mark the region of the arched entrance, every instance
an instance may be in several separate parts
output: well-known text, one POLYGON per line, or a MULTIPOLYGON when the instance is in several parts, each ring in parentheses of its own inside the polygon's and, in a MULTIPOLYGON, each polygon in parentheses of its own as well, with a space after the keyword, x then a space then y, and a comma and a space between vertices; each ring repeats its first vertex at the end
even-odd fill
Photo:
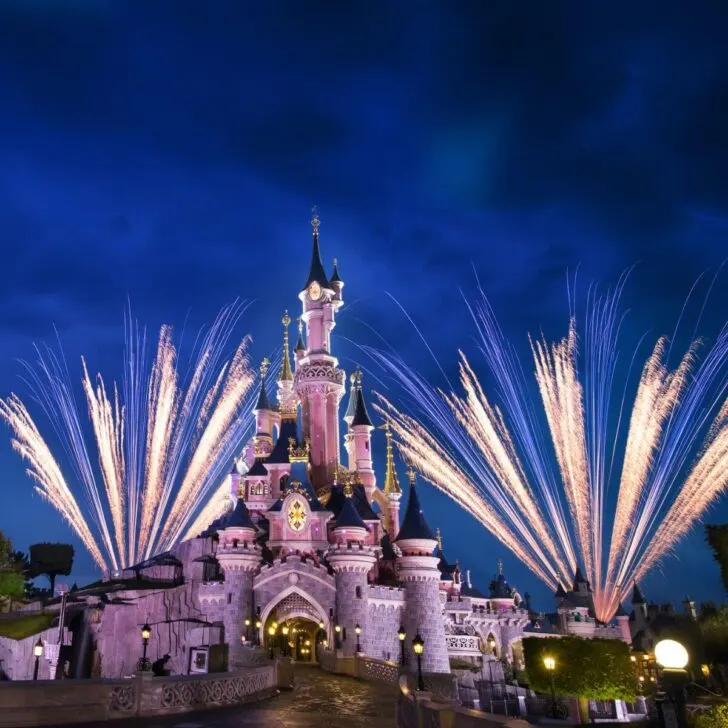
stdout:
POLYGON ((329 619, 322 607, 311 597, 295 587, 291 587, 281 594, 277 602, 273 602, 264 609, 261 615, 261 643, 273 656, 280 655, 288 656, 298 661, 316 663, 317 646, 324 646, 328 643, 329 619))

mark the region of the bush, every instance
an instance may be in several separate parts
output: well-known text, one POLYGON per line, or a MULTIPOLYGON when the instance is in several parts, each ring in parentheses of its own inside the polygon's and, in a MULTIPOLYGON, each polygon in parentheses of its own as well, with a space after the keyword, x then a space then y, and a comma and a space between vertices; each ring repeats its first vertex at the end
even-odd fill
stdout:
POLYGON ((618 640, 610 639, 585 639, 577 637, 557 638, 528 638, 523 640, 526 669, 531 689, 547 694, 551 688, 551 676, 544 666, 544 656, 554 657, 556 668, 553 673, 554 688, 559 695, 596 700, 634 700, 636 693, 636 678, 631 664, 628 645, 618 640))
POLYGON ((714 706, 708 710, 697 714, 695 717, 695 728, 728 728, 728 705, 723 704, 714 706))

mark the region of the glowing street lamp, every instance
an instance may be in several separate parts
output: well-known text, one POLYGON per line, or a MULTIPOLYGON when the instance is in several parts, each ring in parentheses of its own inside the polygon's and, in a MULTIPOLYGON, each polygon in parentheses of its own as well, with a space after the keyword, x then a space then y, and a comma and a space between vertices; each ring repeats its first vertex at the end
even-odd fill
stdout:
POLYGON ((360 625, 357 623, 355 626, 355 632, 357 640, 356 643, 356 652, 359 653, 361 652, 360 637, 362 631, 360 625))
POLYGON ((657 642, 654 650, 656 663, 663 669, 660 679, 660 691, 656 697, 656 701, 660 723, 663 727, 677 724, 681 728, 686 728, 687 724, 685 704, 685 688, 688 678, 685 668, 689 660, 688 652, 682 644, 674 640, 667 639, 657 642))
POLYGON ((334 627, 335 636, 335 649, 341 649, 341 644, 340 640, 341 632, 341 626, 337 622, 334 627))
POLYGON ((143 644, 143 654, 142 658, 141 671, 148 671, 149 667, 148 668, 147 652, 149 640, 151 636, 151 629, 150 624, 146 623, 142 626, 141 633, 143 644))
POLYGON ((281 630, 283 637, 283 645, 284 655, 288 656, 288 636, 290 629, 288 625, 283 625, 281 630))
POLYGON ((550 677, 552 718, 557 718, 557 706, 555 692, 554 677, 554 673, 556 666, 555 658, 551 656, 545 656, 543 660, 544 666, 548 672, 550 677))
POLYGON ((412 642, 413 649, 417 657, 418 677, 418 684, 417 691, 424 691, 425 687, 422 673, 421 662, 421 657, 424 651, 424 641, 418 632, 412 642))
POLYGON ((274 658, 274 637, 276 633, 276 628, 272 624, 268 629, 269 639, 270 655, 270 659, 273 660, 274 658))
POLYGON ((406 663, 405 647, 406 631, 403 625, 400 625, 398 632, 398 636, 400 643, 400 663, 403 667, 406 663))
POLYGON ((33 680, 37 681, 38 677, 40 657, 43 655, 44 647, 43 643, 41 638, 39 636, 38 642, 34 646, 33 650, 35 658, 34 673, 33 680))

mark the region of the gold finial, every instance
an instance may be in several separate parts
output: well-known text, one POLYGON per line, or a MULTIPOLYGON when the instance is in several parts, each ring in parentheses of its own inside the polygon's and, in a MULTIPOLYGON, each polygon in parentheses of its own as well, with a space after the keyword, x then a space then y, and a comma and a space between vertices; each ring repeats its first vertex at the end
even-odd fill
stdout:
POLYGON ((351 498, 353 495, 353 487, 350 483, 346 483, 343 488, 343 492, 346 497, 351 498))
POLYGON ((281 367, 280 373, 278 381, 293 381, 293 376, 290 363, 289 350, 288 327, 291 321, 287 310, 285 310, 283 318, 280 320, 284 327, 283 338, 283 347, 281 367))
POLYGON ((303 333, 303 320, 301 316, 299 316, 297 320, 298 324, 298 333, 301 334, 303 333))
POLYGON ((499 558, 497 562, 498 571, 498 575, 501 576, 503 575, 503 563, 501 558, 499 558))
POLYGON ((314 234, 318 234, 318 229, 320 224, 320 220, 317 209, 317 206, 314 205, 312 208, 312 217, 311 224, 314 230, 314 234))
POLYGON ((386 465, 385 480, 383 490, 384 494, 401 494, 401 489, 398 480, 394 461, 391 426, 388 420, 381 426, 385 430, 386 444, 386 465))
POLYGON ((414 486, 416 482, 416 472, 412 466, 410 466, 407 471, 407 474, 409 479, 410 487, 414 486))
POLYGON ((289 438, 289 446, 288 450, 290 463, 302 462, 303 463, 308 463, 310 452, 310 445, 307 439, 302 446, 298 447, 295 438, 289 438))
POLYGON ((333 263, 334 267, 336 267, 338 263, 337 264, 337 259, 335 256, 333 259, 333 263))
POLYGON ((270 364, 270 362, 267 357, 264 357, 260 365, 260 370, 261 378, 265 378, 266 375, 270 364))
POLYGON ((352 390, 356 384, 357 380, 357 378, 356 371, 353 371, 350 376, 350 379, 352 390))
POLYGON ((441 552, 443 548, 442 541, 441 531, 439 527, 436 530, 436 535, 438 546, 441 552))

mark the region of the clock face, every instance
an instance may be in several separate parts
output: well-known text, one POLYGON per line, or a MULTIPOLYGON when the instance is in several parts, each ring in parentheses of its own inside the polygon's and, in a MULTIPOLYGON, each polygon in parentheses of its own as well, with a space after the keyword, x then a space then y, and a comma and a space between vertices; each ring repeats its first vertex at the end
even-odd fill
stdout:
POLYGON ((309 295, 312 300, 317 301, 321 297, 322 291, 320 284, 316 281, 313 281, 310 285, 308 291, 309 295))
POLYGON ((307 513, 306 508, 300 498, 296 498, 291 501, 287 511, 287 521, 290 528, 295 532, 299 532, 303 530, 306 524, 307 518, 307 513))

